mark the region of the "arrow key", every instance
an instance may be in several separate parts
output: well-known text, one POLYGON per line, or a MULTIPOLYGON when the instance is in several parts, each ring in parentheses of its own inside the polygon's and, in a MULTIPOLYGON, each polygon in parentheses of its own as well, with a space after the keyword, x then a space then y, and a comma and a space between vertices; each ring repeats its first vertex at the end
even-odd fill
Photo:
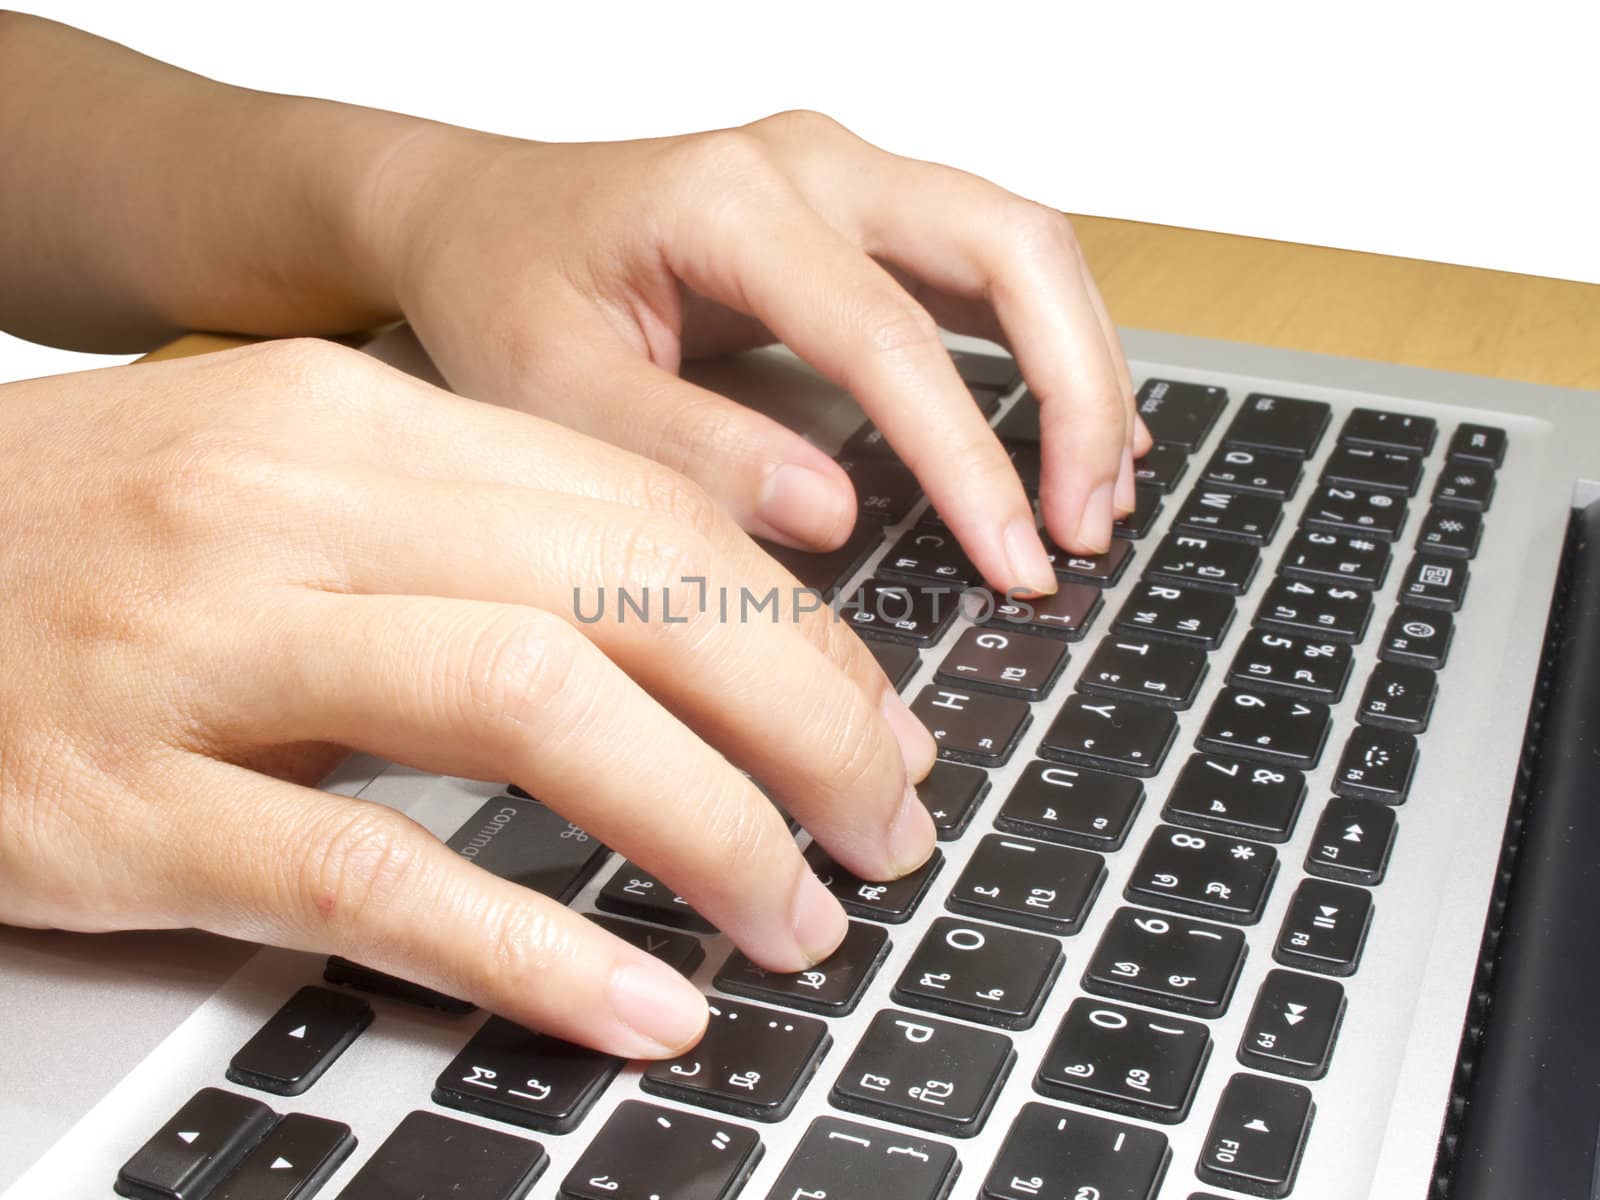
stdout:
POLYGON ((292 1200, 313 1195, 357 1145, 348 1125, 306 1114, 292 1113, 285 1116, 211 1196, 209 1200, 292 1200))
POLYGON ((208 1195, 220 1180, 273 1128, 278 1116, 262 1102, 210 1086, 200 1090, 121 1167, 113 1187, 117 1194, 136 1200, 175 1200, 208 1195))
POLYGON ((372 1008, 362 999, 321 987, 305 986, 295 993, 232 1058, 226 1077, 233 1082, 279 1095, 296 1096, 305 1092, 373 1020, 372 1008))
POLYGON ((1344 988, 1336 981, 1275 968, 1267 974, 1245 1027, 1238 1050, 1238 1060, 1246 1066, 1303 1079, 1319 1079, 1326 1074, 1346 1006, 1344 988))
POLYGON ((1315 829, 1304 866, 1308 873, 1326 878, 1372 886, 1382 882, 1396 835, 1397 819, 1393 807, 1356 797, 1335 797, 1327 804, 1315 829))
POLYGON ((1315 1111, 1311 1092, 1303 1086, 1255 1075, 1239 1074, 1232 1077, 1224 1089, 1195 1173, 1205 1182, 1256 1196, 1279 1198, 1290 1195, 1315 1111))

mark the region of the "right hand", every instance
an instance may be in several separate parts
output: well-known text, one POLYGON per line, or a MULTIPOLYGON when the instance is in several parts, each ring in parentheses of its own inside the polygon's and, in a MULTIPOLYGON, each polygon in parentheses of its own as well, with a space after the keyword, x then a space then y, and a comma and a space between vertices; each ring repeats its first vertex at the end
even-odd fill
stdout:
POLYGON ((684 624, 575 620, 574 589, 662 589, 700 575, 713 588, 796 586, 694 484, 656 464, 523 414, 457 398, 327 343, 284 342, 210 356, 10 384, 0 405, 0 448, 5 478, 0 613, 0 921, 79 930, 188 926, 361 960, 568 1039, 633 1058, 674 1055, 700 1036, 706 1003, 678 974, 560 905, 480 870, 396 811, 311 787, 347 746, 437 772, 518 783, 615 850, 651 870, 765 968, 801 970, 832 952, 847 928, 841 909, 806 867, 777 810, 735 767, 750 771, 850 871, 878 880, 915 870, 934 847, 932 823, 909 785, 930 768, 936 748, 853 634, 824 610, 797 621, 721 622, 713 610, 684 624))

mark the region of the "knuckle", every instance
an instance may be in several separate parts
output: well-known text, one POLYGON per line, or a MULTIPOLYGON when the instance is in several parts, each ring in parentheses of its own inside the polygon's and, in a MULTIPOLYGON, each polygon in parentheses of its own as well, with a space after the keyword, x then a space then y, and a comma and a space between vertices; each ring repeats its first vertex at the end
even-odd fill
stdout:
POLYGON ((268 371, 293 384, 308 384, 333 376, 363 373, 373 366, 372 360, 354 350, 325 339, 313 337, 296 337, 269 341, 241 350, 241 354, 259 358, 268 371))
POLYGON ((868 716, 864 706, 841 705, 835 729, 830 741, 825 777, 830 790, 840 795, 861 795, 882 779, 885 765, 892 761, 887 754, 886 739, 881 736, 878 723, 868 716))
POLYGON ((601 533, 600 574, 602 580, 616 580, 619 587, 633 587, 657 592, 685 578, 704 578, 709 576, 714 556, 709 541, 702 535, 677 520, 655 515, 647 515, 622 528, 612 528, 601 533))
MULTIPOLYGON (((669 518, 702 537, 711 538, 723 524, 725 518, 721 509, 702 485, 673 469, 653 464, 643 475, 641 485, 645 507, 650 511, 669 518)), ((699 443, 704 453, 705 443, 699 443)), ((688 442, 684 446, 686 456, 688 442)))
POLYGON ((823 113, 808 109, 792 109, 773 114, 754 123, 755 127, 769 129, 784 135, 810 141, 833 139, 849 134, 849 130, 837 120, 823 113))
POLYGON ((736 791, 704 807, 702 817, 706 851, 716 868, 705 873, 706 879, 725 875, 734 864, 752 866, 761 878, 769 878, 768 869, 775 857, 791 848, 793 844, 774 807, 753 792, 736 791))
POLYGON ((501 725, 524 731, 542 726, 537 714, 547 714, 553 699, 582 692, 568 690, 581 669, 582 637, 563 622, 540 612, 499 620, 470 641, 459 674, 462 715, 466 722, 477 727, 501 725))
POLYGON ((938 326, 928 311, 908 298, 881 305, 865 322, 864 341, 869 353, 881 356, 896 356, 942 347, 938 326))
POLYGON ((383 912, 397 897, 416 890, 423 867, 414 824, 393 810, 358 800, 341 813, 309 831, 299 887, 318 923, 330 928, 339 943, 347 946, 366 932, 371 914, 383 912))
POLYGON ((480 977, 466 980, 467 990, 476 995, 516 995, 524 1003, 527 996, 547 992, 559 965, 577 959, 578 949, 576 936, 543 905, 535 902, 501 905, 487 915, 486 953, 469 956, 467 970, 477 972, 480 977))
POLYGON ((1076 256, 1079 252, 1076 236, 1068 218, 1062 213, 1032 201, 1018 200, 1010 208, 1004 220, 1004 228, 1007 239, 1021 257, 1036 259, 1042 256, 1066 254, 1076 256))
POLYGON ((776 168, 769 148, 759 136, 748 128, 734 128, 706 132, 685 140, 681 148, 684 160, 678 165, 692 175, 707 174, 727 180, 763 179, 775 173, 776 168))

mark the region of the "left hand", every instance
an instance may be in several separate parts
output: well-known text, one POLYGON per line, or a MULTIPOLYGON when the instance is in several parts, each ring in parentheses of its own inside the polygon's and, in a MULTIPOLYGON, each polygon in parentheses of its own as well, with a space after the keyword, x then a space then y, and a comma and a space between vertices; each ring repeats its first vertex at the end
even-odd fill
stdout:
POLYGON ((399 303, 450 384, 467 395, 547 416, 663 462, 697 480, 752 533, 806 548, 826 549, 843 541, 856 515, 849 479, 825 454, 767 417, 678 378, 680 360, 779 338, 826 376, 854 394, 919 480, 988 581, 1000 589, 1055 590, 1029 503, 1004 451, 975 407, 938 337, 939 325, 1005 342, 1042 405, 1042 516, 1056 542, 1079 553, 1106 549, 1113 518, 1134 505, 1131 459, 1149 448, 1118 342, 1065 217, 961 171, 886 154, 818 114, 796 111, 731 130, 623 143, 539 144, 427 125, 401 142, 371 179, 376 239, 399 303))

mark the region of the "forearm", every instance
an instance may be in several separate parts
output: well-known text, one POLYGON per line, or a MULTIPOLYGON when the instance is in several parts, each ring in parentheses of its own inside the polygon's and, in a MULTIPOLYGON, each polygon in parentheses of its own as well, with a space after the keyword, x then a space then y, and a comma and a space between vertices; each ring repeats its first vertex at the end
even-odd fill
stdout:
POLYGON ((140 350, 182 329, 217 329, 278 335, 368 328, 398 314, 384 258, 376 249, 391 205, 377 183, 394 148, 410 141, 470 136, 413 118, 324 101, 268 94, 219 84, 57 23, 0 12, 0 262, 0 328, 46 343, 103 351, 140 350))

